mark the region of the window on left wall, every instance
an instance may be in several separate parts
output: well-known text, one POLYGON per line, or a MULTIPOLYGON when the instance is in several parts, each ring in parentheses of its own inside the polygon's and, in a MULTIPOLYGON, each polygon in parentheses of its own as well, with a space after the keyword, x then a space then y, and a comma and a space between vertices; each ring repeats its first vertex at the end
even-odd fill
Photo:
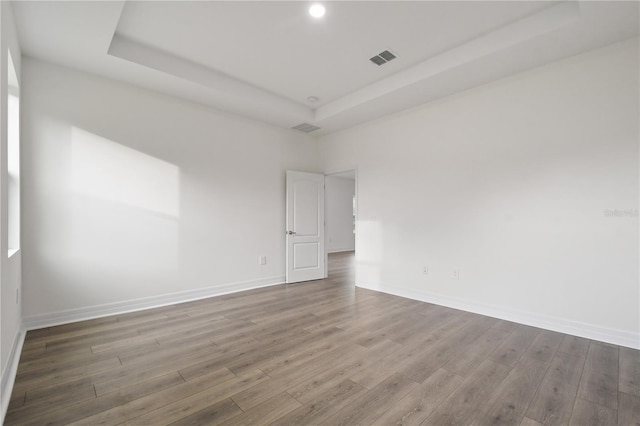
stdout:
POLYGON ((7 126, 7 154, 8 200, 7 204, 8 212, 8 256, 10 257, 20 249, 20 94, 17 76, 13 61, 10 52, 8 52, 8 73, 7 126))

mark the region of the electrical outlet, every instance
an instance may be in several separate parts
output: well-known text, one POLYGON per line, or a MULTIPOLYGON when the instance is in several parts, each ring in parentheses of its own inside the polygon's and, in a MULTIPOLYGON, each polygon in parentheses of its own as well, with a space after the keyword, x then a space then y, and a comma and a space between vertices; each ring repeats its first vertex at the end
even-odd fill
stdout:
POLYGON ((264 255, 260 255, 259 258, 259 265, 266 265, 267 259, 266 261, 266 256, 264 255))
POLYGON ((452 273, 452 279, 457 280, 461 279, 460 278, 460 270, 458 269, 454 269, 452 273))
POLYGON ((422 269, 422 273, 426 275, 429 273, 429 268, 427 266, 423 266, 422 269))

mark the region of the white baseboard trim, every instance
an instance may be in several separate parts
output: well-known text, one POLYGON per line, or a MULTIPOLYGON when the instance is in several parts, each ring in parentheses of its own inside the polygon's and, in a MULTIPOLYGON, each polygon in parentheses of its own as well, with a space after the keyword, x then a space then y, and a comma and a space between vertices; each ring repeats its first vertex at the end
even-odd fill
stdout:
POLYGON ((334 248, 332 249, 327 249, 327 253, 331 253, 346 252, 355 251, 355 248, 334 248))
POLYGON ((510 308, 486 304, 437 294, 429 292, 425 292, 384 285, 374 285, 363 283, 357 283, 358 287, 452 308, 527 325, 548 330, 618 345, 635 349, 640 349, 640 335, 632 332, 604 327, 598 325, 576 321, 568 319, 515 310, 510 308))
POLYGON ((285 283, 285 276, 277 276, 260 279, 233 283, 223 285, 161 295, 86 307, 38 315, 24 318, 23 325, 26 330, 31 330, 98 318, 113 315, 117 315, 202 299, 232 293, 281 284, 285 283))
POLYGON ((1 402, 0 424, 4 424, 4 420, 6 415, 11 397, 14 384, 18 368, 20 356, 24 342, 26 331, 21 327, 15 337, 12 346, 11 351, 4 370, 3 370, 0 384, 1 402))

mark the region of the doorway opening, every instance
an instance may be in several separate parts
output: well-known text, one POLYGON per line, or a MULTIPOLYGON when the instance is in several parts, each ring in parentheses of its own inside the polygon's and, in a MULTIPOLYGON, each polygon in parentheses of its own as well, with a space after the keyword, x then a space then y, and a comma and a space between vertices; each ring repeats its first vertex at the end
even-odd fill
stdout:
MULTIPOLYGON (((325 175, 325 245, 327 256, 327 266, 330 262, 338 267, 330 267, 327 274, 330 279, 337 274, 344 275, 346 269, 354 272, 357 246, 357 171, 353 169, 325 175)), ((355 284, 355 276, 350 280, 355 284)))

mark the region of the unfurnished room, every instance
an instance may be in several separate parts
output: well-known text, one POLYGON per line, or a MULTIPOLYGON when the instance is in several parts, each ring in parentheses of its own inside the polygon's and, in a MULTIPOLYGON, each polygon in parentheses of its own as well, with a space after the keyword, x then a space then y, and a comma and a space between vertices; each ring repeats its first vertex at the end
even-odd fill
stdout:
POLYGON ((3 425, 405 425, 640 426, 640 1, 40 1, 0 0, 0 363, 1 421, 3 425))

